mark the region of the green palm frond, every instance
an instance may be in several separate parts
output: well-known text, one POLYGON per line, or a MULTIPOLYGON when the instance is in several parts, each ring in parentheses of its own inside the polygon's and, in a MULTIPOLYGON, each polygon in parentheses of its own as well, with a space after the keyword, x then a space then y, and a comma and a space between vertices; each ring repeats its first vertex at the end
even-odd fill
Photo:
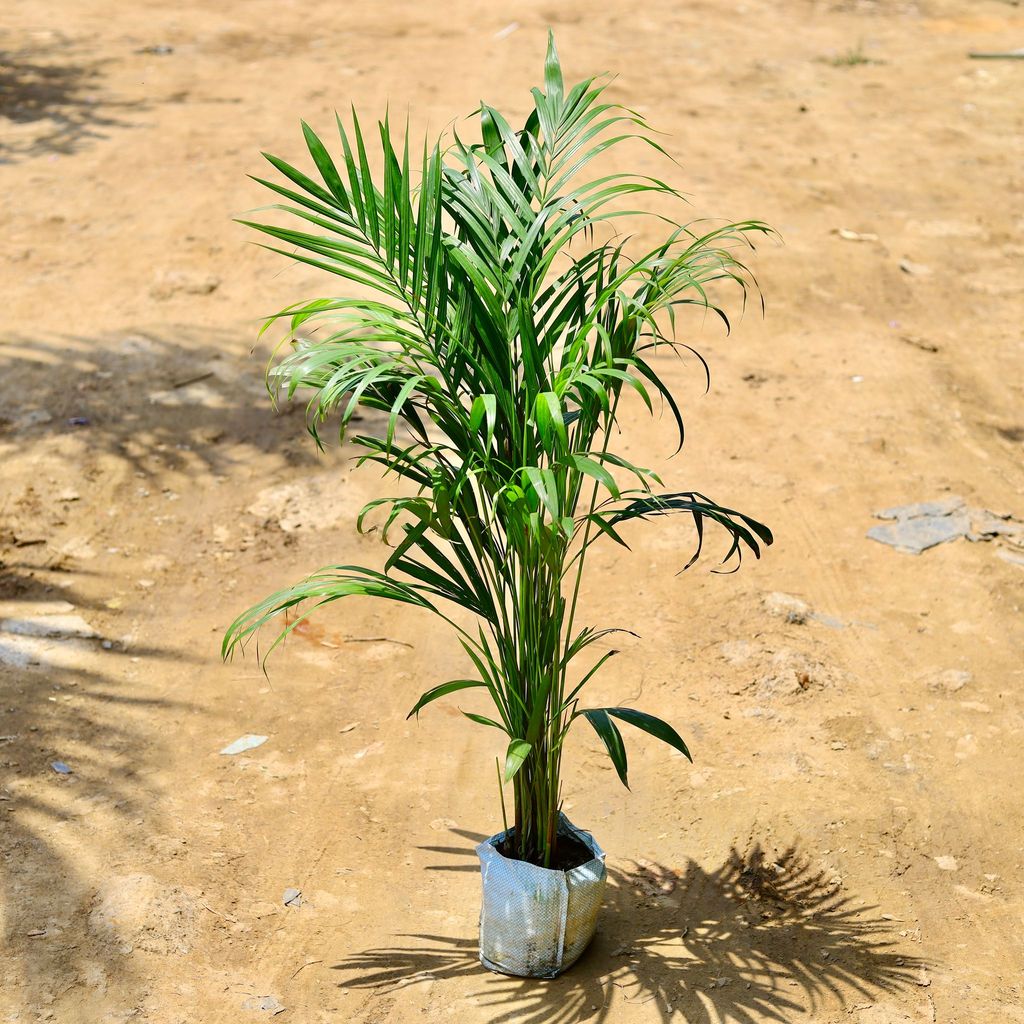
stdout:
MULTIPOLYGON (((386 117, 371 142, 353 111, 349 128, 338 118, 339 158, 306 123, 301 126, 316 178, 266 153, 283 181, 256 178, 280 199, 270 209, 290 217, 289 227, 261 220, 242 221, 268 238, 267 248, 330 273, 359 295, 314 300, 289 307, 266 322, 287 329, 267 375, 274 397, 307 399, 307 426, 319 445, 324 424, 335 420, 343 437, 360 406, 383 412, 382 427, 350 438, 361 458, 404 480, 412 493, 371 502, 359 517, 360 530, 373 520, 394 546, 382 572, 345 566, 325 570, 267 599, 232 623, 224 640, 225 657, 244 645, 266 623, 305 602, 311 608, 351 595, 376 596, 424 607, 450 622, 481 677, 438 684, 413 709, 465 688, 487 688, 500 721, 473 714, 467 717, 508 733, 505 777, 515 786, 517 834, 523 856, 548 864, 553 846, 563 739, 574 718, 585 714, 605 744, 624 783, 627 763, 614 716, 690 753, 670 726, 632 709, 578 710, 578 692, 610 653, 571 687, 572 661, 605 631, 573 631, 586 553, 598 539, 622 543, 621 524, 682 513, 694 523, 698 557, 708 522, 726 531, 730 564, 772 542, 771 532, 755 520, 694 492, 654 494, 658 475, 609 450, 622 396, 636 396, 651 413, 666 405, 683 443, 683 415, 651 357, 659 350, 700 355, 672 337, 678 308, 696 304, 730 322, 711 294, 721 282, 738 286, 744 299, 756 284, 743 260, 757 237, 772 233, 760 220, 713 226, 632 210, 632 201, 654 197, 679 205, 682 195, 657 177, 593 171, 592 165, 611 149, 632 141, 664 152, 642 116, 604 99, 606 84, 590 78, 567 89, 552 38, 547 54, 544 89, 533 89, 533 109, 519 130, 486 103, 476 111, 481 140, 423 146, 420 170, 411 169, 409 134, 397 148, 386 117), (665 240, 644 252, 615 233, 618 220, 646 217, 666 226, 665 240), (445 605, 476 617, 475 633, 452 620, 445 605)), ((297 623, 279 632, 271 651, 297 623)))

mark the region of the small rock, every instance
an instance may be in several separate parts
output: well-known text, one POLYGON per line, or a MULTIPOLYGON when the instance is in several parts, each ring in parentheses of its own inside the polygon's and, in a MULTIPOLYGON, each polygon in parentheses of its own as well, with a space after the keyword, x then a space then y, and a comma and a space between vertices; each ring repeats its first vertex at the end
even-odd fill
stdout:
POLYGON ((927 690, 937 693, 956 693, 974 681, 971 671, 955 669, 948 669, 935 674, 926 681, 927 690))
POLYGON ((302 897, 301 890, 294 888, 285 888, 283 896, 283 905, 297 908, 302 906, 302 897))
POLYGON ((932 547, 967 535, 971 530, 971 518, 962 498, 952 497, 947 499, 890 508, 875 513, 876 518, 896 521, 893 525, 872 527, 867 533, 867 537, 907 553, 919 554, 932 547))
POLYGON ((268 737, 250 734, 247 733, 218 752, 222 755, 233 756, 258 747, 267 741, 268 737))
POLYGON ((941 855, 933 858, 938 867, 942 870, 947 871, 957 871, 959 867, 957 860, 954 857, 946 855, 941 855))
POLYGON ((844 228, 833 229, 833 233, 838 235, 842 239, 850 241, 865 241, 874 242, 880 240, 877 234, 869 232, 858 232, 844 228))
POLYGON ((831 685, 833 681, 833 673, 823 664, 814 660, 803 654, 784 648, 775 652, 770 658, 768 670, 755 680, 756 696, 760 699, 770 699, 776 696, 799 694, 813 688, 819 688, 831 685))
POLYGON ((150 288, 150 296, 158 300, 167 300, 180 293, 195 295, 207 295, 213 292, 220 284, 220 279, 212 275, 206 274, 198 274, 186 271, 171 270, 160 272, 150 288))
POLYGON ((64 775, 64 776, 72 774, 72 770, 69 765, 62 761, 55 761, 50 764, 53 771, 60 775, 64 775))
POLYGON ((798 624, 804 624, 810 615, 811 609, 803 600, 781 592, 772 592, 764 597, 762 602, 765 608, 770 614, 783 618, 789 623, 798 624))
POLYGON ((276 1015, 285 1011, 286 1008, 275 996, 270 995, 266 996, 256 996, 250 997, 243 1001, 242 1006, 242 1010, 268 1012, 272 1015, 276 1015))
POLYGON ((23 414, 15 419, 14 423, 17 428, 26 428, 38 425, 46 424, 52 422, 52 415, 45 410, 31 410, 23 414))
POLYGON ((899 263, 899 267, 903 272, 913 276, 929 276, 932 272, 929 266, 906 259, 902 259, 899 263))

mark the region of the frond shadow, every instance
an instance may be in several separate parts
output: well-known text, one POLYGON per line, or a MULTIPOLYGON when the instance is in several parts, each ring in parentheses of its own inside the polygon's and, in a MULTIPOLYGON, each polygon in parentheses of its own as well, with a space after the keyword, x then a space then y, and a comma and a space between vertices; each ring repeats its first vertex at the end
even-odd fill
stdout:
POLYGON ((925 959, 900 953, 889 926, 873 906, 860 906, 811 865, 809 858, 792 847, 774 859, 758 844, 743 854, 734 848, 722 866, 710 872, 691 860, 683 870, 648 863, 610 869, 607 895, 596 938, 582 959, 562 977, 546 982, 485 975, 478 962, 476 938, 417 934, 402 937, 415 941, 405 946, 367 950, 344 959, 333 968, 346 975, 340 986, 381 991, 422 981, 477 979, 480 987, 471 993, 494 1012, 493 1024, 571 1024, 606 1021, 613 1003, 648 1004, 663 1023, 716 1024, 720 1022, 791 1021, 795 1016, 824 1006, 843 1007, 853 998, 872 998, 917 986, 925 959))

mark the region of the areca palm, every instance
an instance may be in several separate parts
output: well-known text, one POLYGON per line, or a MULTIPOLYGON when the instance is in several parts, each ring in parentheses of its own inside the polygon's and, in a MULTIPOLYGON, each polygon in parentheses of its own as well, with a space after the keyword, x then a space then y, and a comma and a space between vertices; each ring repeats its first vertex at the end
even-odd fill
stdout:
POLYGON ((364 463, 375 463, 408 483, 401 496, 381 498, 364 507, 357 526, 377 521, 394 546, 381 570, 348 565, 328 566, 248 610, 230 626, 224 640, 225 657, 276 616, 286 616, 270 651, 311 612, 344 596, 367 595, 429 609, 450 624, 474 667, 474 676, 440 683, 420 696, 410 714, 449 694, 474 687, 488 691, 494 716, 465 713, 475 722, 505 734, 503 778, 514 790, 514 834, 519 858, 548 866, 555 852, 563 744, 569 728, 582 717, 596 730, 624 784, 628 761, 618 722, 637 727, 691 756, 681 736, 664 721, 635 709, 584 707, 583 687, 615 652, 609 650, 581 673, 577 659, 613 630, 577 624, 580 586, 589 551, 598 541, 625 545, 619 526, 628 521, 681 515, 693 523, 696 560, 709 522, 727 533, 726 563, 773 541, 767 527, 694 491, 663 492, 660 477, 612 450, 612 435, 623 397, 634 394, 650 410, 666 404, 683 441, 683 416, 651 357, 687 348, 672 337, 676 311, 687 303, 717 310, 707 288, 724 280, 746 292, 752 280, 741 258, 753 238, 771 229, 755 220, 709 228, 670 220, 665 240, 644 252, 603 226, 640 215, 622 203, 643 194, 682 199, 671 186, 653 177, 592 171, 592 161, 631 139, 661 150, 641 116, 605 100, 605 84, 590 78, 566 89, 553 41, 549 41, 544 89, 533 89, 533 110, 517 130, 492 106, 479 106, 480 141, 423 148, 420 172, 411 169, 409 137, 396 149, 387 118, 377 128, 383 169, 375 177, 367 154, 371 141, 353 112, 349 128, 338 118, 339 159, 305 123, 305 139, 318 179, 269 154, 282 180, 257 179, 282 200, 275 208, 306 223, 298 227, 246 221, 272 239, 272 250, 329 272, 367 296, 318 299, 287 308, 264 326, 286 321, 288 347, 270 369, 271 388, 287 397, 308 396, 307 423, 318 445, 324 421, 337 416, 343 434, 361 405, 383 412, 379 429, 350 437, 364 463))

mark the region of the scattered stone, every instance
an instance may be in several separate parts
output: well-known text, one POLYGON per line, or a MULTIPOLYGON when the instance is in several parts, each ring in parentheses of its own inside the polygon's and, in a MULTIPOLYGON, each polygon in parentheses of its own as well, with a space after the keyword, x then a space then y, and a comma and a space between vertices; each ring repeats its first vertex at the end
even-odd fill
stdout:
POLYGON ((773 592, 763 597, 763 605, 770 614, 783 618, 787 622, 794 624, 802 624, 806 623, 811 613, 810 607, 803 600, 781 592, 773 592))
POLYGON ((917 554, 933 546, 963 537, 973 542, 987 542, 995 540, 1024 550, 1024 523, 1007 513, 978 508, 968 508, 961 497, 950 498, 887 509, 875 513, 876 518, 895 521, 895 525, 874 527, 867 532, 868 537, 906 552, 917 554))
POLYGON ((970 509, 971 528, 966 538, 973 542, 985 542, 999 538, 1013 545, 1024 549, 1024 523, 1017 520, 1009 513, 997 513, 983 509, 970 509))
POLYGON ((52 422, 52 415, 45 410, 40 409, 29 411, 16 418, 14 422, 15 427, 23 429, 52 422))
POLYGON ((833 233, 838 235, 842 239, 850 241, 864 241, 875 242, 879 241, 879 235, 869 232, 858 232, 844 228, 833 229, 833 233))
POLYGON ((286 1008, 275 996, 270 995, 266 996, 256 996, 250 997, 243 1001, 242 1006, 242 1010, 268 1012, 272 1015, 276 1015, 285 1011, 286 1008))
POLYGON ((268 736, 262 736, 247 733, 218 752, 222 755, 233 756, 256 748, 260 746, 268 740, 268 736))
POLYGON ((766 610, 771 614, 784 619, 787 623, 801 625, 813 621, 835 629, 845 628, 846 623, 836 617, 815 611, 805 602, 797 597, 780 592, 773 592, 762 598, 762 603, 766 610))
POLYGON ((180 293, 195 295, 207 295, 216 290, 220 283, 220 279, 212 275, 176 270, 159 272, 150 288, 150 294, 154 299, 165 301, 180 293))
POLYGON ((944 500, 920 503, 886 509, 875 513, 876 518, 895 521, 893 525, 871 527, 867 533, 867 537, 907 553, 918 554, 932 547, 965 536, 970 532, 971 522, 963 498, 952 497, 944 500))
POLYGON ((924 264, 914 262, 908 259, 902 259, 899 263, 899 267, 903 272, 913 276, 929 276, 932 272, 931 268, 924 264))
POLYGON ((779 695, 796 695, 813 688, 817 689, 830 685, 833 681, 831 672, 822 664, 801 653, 786 649, 782 649, 771 655, 768 670, 756 680, 756 693, 759 698, 769 698, 779 695))
POLYGON ((956 693, 974 681, 971 671, 955 669, 948 669, 935 673, 925 681, 928 690, 935 693, 956 693))

